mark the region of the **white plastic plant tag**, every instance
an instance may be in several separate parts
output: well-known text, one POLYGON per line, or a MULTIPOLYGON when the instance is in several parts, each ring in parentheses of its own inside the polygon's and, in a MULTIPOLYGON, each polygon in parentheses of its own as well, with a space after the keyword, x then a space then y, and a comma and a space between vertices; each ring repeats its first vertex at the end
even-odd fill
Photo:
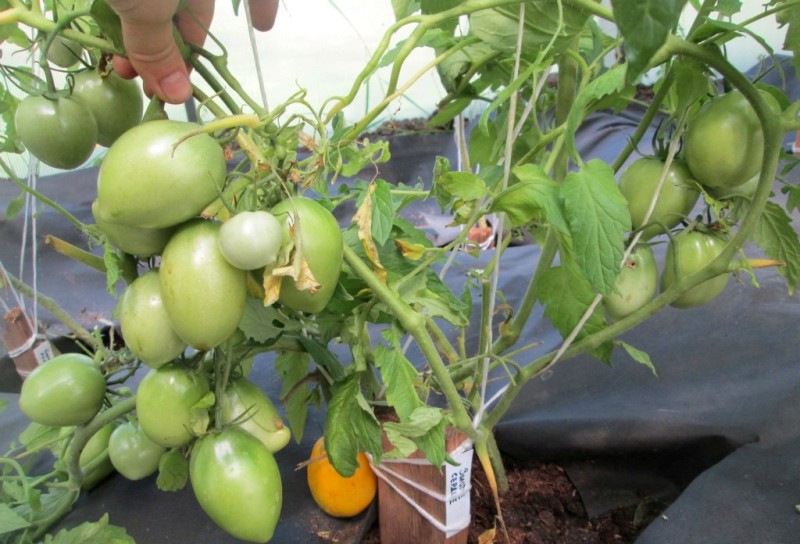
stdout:
POLYGON ((54 353, 51 345, 48 340, 45 340, 33 348, 33 352, 37 362, 40 365, 54 358, 54 353))
POLYGON ((452 456, 458 465, 445 464, 446 478, 445 502, 446 506, 445 517, 446 533, 447 539, 469 526, 471 518, 470 505, 471 473, 473 454, 474 449, 470 448, 452 456))

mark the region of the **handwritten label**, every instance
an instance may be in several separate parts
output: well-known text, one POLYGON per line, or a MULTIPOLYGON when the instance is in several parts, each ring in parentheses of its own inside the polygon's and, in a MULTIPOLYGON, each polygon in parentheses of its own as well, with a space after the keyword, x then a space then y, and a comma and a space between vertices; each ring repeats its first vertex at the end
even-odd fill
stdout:
POLYGON ((471 517, 470 505, 471 474, 473 449, 452 456, 457 465, 445 464, 446 478, 445 503, 446 501, 445 524, 448 529, 447 534, 448 538, 456 534, 469 525, 471 517))
POLYGON ((40 365, 54 358, 55 355, 52 347, 49 341, 45 340, 33 348, 33 352, 37 362, 40 365))

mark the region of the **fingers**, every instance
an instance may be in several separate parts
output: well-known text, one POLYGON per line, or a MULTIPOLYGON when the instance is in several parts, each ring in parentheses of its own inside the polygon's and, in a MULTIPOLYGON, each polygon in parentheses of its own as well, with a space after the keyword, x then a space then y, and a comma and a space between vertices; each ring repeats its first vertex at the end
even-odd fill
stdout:
POLYGON ((279 3, 279 0, 248 0, 250 11, 252 24, 255 29, 261 31, 268 31, 273 27, 275 20, 279 3))

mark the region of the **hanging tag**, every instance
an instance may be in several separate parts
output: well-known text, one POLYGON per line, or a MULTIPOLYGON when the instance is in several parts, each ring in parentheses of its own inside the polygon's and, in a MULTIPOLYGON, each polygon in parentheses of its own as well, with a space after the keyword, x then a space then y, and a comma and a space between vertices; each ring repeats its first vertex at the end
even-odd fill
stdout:
POLYGON ((446 533, 448 538, 458 533, 470 524, 471 517, 470 506, 471 476, 473 453, 474 449, 471 448, 452 456, 457 465, 445 464, 447 488, 445 494, 446 513, 445 524, 448 529, 446 533))

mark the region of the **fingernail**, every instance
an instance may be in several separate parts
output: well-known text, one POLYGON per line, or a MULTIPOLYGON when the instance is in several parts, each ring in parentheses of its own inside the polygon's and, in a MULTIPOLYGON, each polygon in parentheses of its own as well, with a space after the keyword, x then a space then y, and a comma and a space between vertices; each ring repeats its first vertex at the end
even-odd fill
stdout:
POLYGON ((176 71, 160 80, 159 84, 164 97, 165 101, 172 103, 182 103, 189 99, 192 93, 191 84, 186 74, 180 71, 176 71))

